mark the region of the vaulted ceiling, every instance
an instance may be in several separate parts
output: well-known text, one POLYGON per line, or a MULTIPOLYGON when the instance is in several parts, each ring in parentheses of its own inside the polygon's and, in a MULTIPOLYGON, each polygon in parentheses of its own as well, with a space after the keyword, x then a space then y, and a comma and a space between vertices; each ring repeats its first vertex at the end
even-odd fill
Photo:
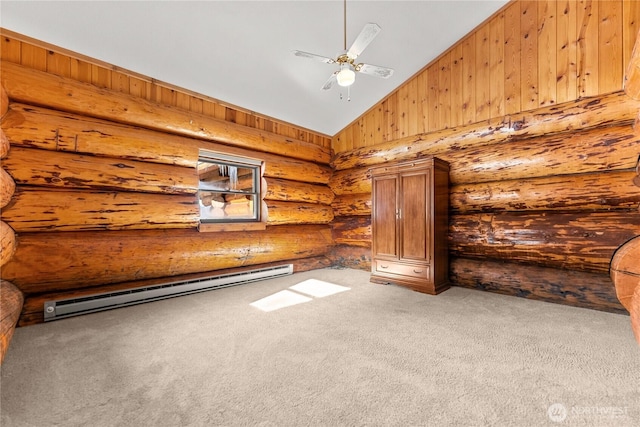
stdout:
POLYGON ((349 91, 336 85, 329 91, 320 90, 337 66, 293 56, 292 50, 299 50, 335 58, 344 46, 344 6, 342 0, 308 1, 18 1, 2 0, 0 4, 0 26, 10 30, 169 83, 206 95, 232 105, 329 135, 334 135, 424 67, 441 53, 506 4, 506 0, 347 1, 346 42, 348 48, 367 22, 377 23, 383 29, 356 61, 393 68, 395 73, 387 80, 359 73, 349 91))

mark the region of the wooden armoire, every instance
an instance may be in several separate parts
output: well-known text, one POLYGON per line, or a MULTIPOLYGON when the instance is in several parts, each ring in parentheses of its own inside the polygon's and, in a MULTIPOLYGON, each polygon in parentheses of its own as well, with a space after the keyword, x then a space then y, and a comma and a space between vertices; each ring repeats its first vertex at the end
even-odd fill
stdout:
POLYGON ((447 244, 449 192, 449 164, 433 156, 409 161, 385 164, 371 169, 372 187, 372 270, 371 281, 377 283, 391 283, 409 287, 414 290, 430 294, 436 294, 448 289, 448 251, 447 244))

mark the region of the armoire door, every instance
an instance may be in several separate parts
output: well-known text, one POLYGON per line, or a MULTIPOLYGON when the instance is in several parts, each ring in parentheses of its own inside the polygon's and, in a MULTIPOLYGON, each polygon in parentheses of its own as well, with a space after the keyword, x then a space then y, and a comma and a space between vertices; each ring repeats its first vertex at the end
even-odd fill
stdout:
POLYGON ((431 168, 417 171, 404 172, 400 176, 399 208, 400 214, 399 226, 400 230, 400 238, 399 259, 406 261, 429 261, 430 257, 429 251, 430 233, 428 226, 430 222, 429 195, 431 168))
POLYGON ((376 232, 372 244, 372 250, 374 258, 383 258, 395 260, 399 259, 398 246, 398 228, 397 219, 399 215, 398 206, 398 185, 399 183, 397 175, 385 175, 374 178, 373 192, 372 197, 372 225, 376 232))

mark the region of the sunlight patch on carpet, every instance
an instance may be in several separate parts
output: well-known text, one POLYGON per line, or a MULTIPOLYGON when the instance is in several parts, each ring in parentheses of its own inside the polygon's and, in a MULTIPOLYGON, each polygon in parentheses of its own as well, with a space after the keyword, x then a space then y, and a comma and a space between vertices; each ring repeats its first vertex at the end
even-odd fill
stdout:
POLYGON ((272 311, 298 304, 310 301, 313 299, 287 290, 283 290, 254 302, 250 304, 252 306, 266 312, 272 311))
POLYGON ((288 288, 290 289, 307 295, 319 298, 350 290, 350 288, 315 279, 309 279, 288 288))

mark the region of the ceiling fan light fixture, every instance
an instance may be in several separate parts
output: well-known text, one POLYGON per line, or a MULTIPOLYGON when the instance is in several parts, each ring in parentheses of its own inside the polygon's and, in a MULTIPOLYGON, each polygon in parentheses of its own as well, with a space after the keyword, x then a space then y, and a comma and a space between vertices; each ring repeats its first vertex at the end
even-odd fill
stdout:
POLYGON ((355 72, 351 68, 351 67, 347 65, 343 65, 339 71, 336 76, 337 82, 340 86, 345 87, 352 85, 355 81, 355 72))

